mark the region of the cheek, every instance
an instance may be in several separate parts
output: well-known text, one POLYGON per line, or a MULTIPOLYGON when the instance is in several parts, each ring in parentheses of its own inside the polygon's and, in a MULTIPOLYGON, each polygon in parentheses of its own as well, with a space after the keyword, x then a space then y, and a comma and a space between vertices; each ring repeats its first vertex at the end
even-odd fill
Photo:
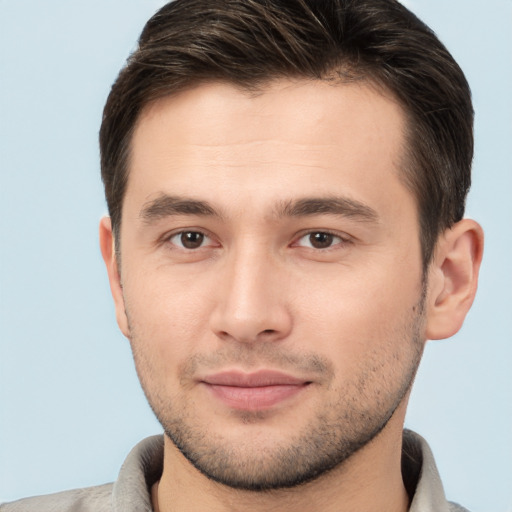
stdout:
POLYGON ((130 323, 131 339, 134 350, 143 351, 152 362, 152 366, 167 369, 195 352, 205 337, 205 328, 208 324, 209 312, 211 308, 206 287, 197 286, 193 283, 184 284, 178 277, 173 278, 162 273, 155 276, 141 274, 123 287, 127 314, 130 323))
POLYGON ((374 361, 373 366, 378 365, 379 357, 396 358, 404 348, 404 342, 410 344, 414 329, 413 324, 417 314, 417 308, 421 295, 421 281, 418 277, 419 272, 401 278, 399 273, 392 274, 381 271, 359 274, 343 268, 337 275, 323 281, 322 286, 314 286, 310 282, 307 293, 303 293, 296 303, 295 325, 298 331, 304 333, 305 342, 314 340, 316 350, 323 351, 341 371, 346 372, 361 365, 363 361, 374 361))

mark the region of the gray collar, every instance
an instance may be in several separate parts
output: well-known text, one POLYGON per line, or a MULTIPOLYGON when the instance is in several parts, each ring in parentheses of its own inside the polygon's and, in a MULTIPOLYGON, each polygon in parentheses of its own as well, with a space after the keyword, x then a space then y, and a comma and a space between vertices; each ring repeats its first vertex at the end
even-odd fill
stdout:
MULTIPOLYGON (((126 459, 120 471, 118 479, 113 486, 112 499, 112 512, 152 512, 150 493, 151 486, 158 480, 161 474, 163 465, 163 436, 153 436, 142 441, 132 450, 126 459)), ((438 471, 431 451, 426 441, 421 436, 405 429, 403 441, 402 468, 405 484, 412 499, 411 506, 409 512, 445 512, 464 511, 465 509, 446 501, 445 495, 438 471)))

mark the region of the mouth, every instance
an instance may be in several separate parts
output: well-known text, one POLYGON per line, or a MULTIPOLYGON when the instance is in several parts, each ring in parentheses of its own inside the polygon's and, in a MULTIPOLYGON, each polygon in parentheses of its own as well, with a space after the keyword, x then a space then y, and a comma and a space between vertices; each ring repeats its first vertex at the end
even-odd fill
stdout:
POLYGON ((276 371, 268 370, 262 370, 254 373, 246 373, 238 371, 230 371, 222 372, 205 377, 201 381, 216 399, 219 400, 230 408, 249 411, 265 410, 291 399, 305 390, 312 382, 276 371))

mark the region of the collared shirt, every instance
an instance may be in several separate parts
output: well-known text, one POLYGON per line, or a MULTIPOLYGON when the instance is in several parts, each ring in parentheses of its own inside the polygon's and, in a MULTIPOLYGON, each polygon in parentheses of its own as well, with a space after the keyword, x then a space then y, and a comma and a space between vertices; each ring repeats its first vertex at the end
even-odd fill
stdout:
MULTIPOLYGON (((0 505, 0 512, 153 512, 150 493, 151 486, 160 478, 163 465, 163 436, 153 436, 142 441, 131 451, 121 468, 117 481, 112 484, 73 490, 54 494, 23 499, 15 502, 0 505)), ((404 436, 402 459, 402 472, 405 485, 412 499, 409 512, 468 512, 463 507, 447 501, 431 450, 425 440, 413 432, 406 430, 404 436)))

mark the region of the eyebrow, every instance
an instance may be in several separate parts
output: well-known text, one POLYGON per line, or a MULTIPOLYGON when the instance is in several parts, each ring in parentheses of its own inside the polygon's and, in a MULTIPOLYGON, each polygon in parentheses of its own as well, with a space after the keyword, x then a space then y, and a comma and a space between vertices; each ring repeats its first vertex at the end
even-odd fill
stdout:
POLYGON ((149 222, 176 215, 188 215, 221 217, 220 213, 213 208, 208 202, 204 201, 181 197, 163 194, 144 204, 138 216, 149 223, 149 222))
POLYGON ((379 216, 375 210, 369 206, 356 200, 345 197, 324 197, 319 198, 305 198, 283 202, 276 210, 277 217, 296 217, 320 215, 325 214, 330 215, 341 216, 354 219, 365 222, 374 223, 378 222, 379 216))
MULTIPOLYGON (((380 218, 374 209, 365 204, 347 197, 316 197, 282 201, 274 210, 274 214, 277 218, 288 217, 304 217, 318 215, 327 215, 342 216, 364 222, 376 223, 380 218)), ((221 218, 222 214, 206 201, 177 196, 163 194, 145 203, 138 216, 148 223, 171 216, 180 215, 211 216, 221 218)))

